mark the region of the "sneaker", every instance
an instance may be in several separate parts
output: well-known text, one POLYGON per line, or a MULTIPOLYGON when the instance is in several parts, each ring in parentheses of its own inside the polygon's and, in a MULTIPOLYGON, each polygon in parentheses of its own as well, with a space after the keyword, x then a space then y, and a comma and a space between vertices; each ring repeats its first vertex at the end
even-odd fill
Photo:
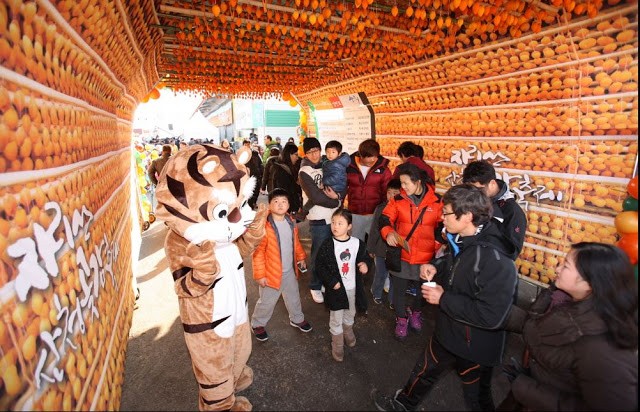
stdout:
POLYGON ((252 329, 255 336, 257 340, 262 342, 266 341, 270 338, 269 337, 264 327, 253 327, 252 329))
POLYGON ((408 319, 406 318, 400 318, 400 317, 396 319, 395 336, 395 338, 400 341, 404 341, 406 339, 408 332, 408 319))
POLYGON ((312 326, 305 320, 303 320, 303 321, 299 323, 295 323, 292 321, 290 321, 290 325, 294 327, 296 327, 301 331, 306 333, 312 331, 312 326))
POLYGON ((422 329, 422 315, 421 311, 413 311, 415 312, 410 312, 408 319, 409 327, 416 332, 420 332, 422 329))
POLYGON ((382 299, 377 297, 374 297, 373 300, 375 304, 380 304, 382 303, 382 299))
POLYGON ((315 290, 311 289, 310 292, 313 299, 316 303, 322 303, 324 302, 324 298, 322 293, 321 290, 315 290))
POLYGON ((395 396, 391 397, 384 395, 374 388, 370 393, 370 397, 378 411, 400 411, 402 412, 407 411, 406 407, 398 401, 396 400, 397 394, 402 390, 397 390, 395 396))

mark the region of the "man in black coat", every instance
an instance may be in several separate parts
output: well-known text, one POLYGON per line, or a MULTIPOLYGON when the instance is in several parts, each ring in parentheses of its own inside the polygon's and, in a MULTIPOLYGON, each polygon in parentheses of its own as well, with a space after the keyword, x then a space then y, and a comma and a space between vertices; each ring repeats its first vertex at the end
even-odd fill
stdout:
POLYGON ((443 197, 442 216, 448 242, 448 254, 421 266, 420 278, 426 281, 421 288, 423 297, 431 304, 439 306, 434 333, 415 365, 406 384, 392 396, 385 396, 374 389, 371 396, 378 410, 406 411, 415 410, 442 373, 454 367, 462 381, 465 402, 470 410, 495 410, 491 390, 492 368, 501 363, 506 336, 504 328, 517 282, 516 267, 510 257, 514 252, 514 247, 501 233, 491 218, 491 202, 485 193, 471 184, 453 186, 443 197))

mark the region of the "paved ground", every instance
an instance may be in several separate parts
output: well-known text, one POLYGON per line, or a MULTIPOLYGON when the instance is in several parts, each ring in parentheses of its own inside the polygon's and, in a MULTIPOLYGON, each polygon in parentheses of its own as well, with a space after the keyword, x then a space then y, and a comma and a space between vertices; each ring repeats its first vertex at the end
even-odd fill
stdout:
MULTIPOLYGON (((267 327, 270 337, 266 343, 253 340, 253 350, 249 362, 255 373, 254 384, 242 393, 252 402, 255 410, 291 411, 318 410, 375 410, 369 399, 369 392, 374 386, 390 394, 402 385, 431 332, 433 325, 433 308, 425 308, 425 326, 420 334, 412 333, 403 344, 393 339, 394 314, 386 305, 375 305, 371 300, 368 315, 356 317, 355 331, 358 339, 356 348, 346 348, 344 363, 333 362, 330 351, 330 335, 328 329, 329 310, 323 305, 314 303, 308 293, 308 274, 302 278, 300 285, 303 309, 306 319, 313 325, 314 331, 305 334, 290 326, 283 302, 279 302, 267 327)), ((197 410, 197 388, 185 343, 172 281, 164 254, 163 244, 167 229, 162 222, 156 222, 143 235, 139 264, 140 274, 137 278, 141 292, 139 307, 134 313, 127 352, 121 409, 135 411, 197 410)), ((422 410, 465 411, 460 383, 455 374, 451 372, 441 379, 421 406, 422 410)), ((251 259, 245 259, 250 315, 257 299, 257 287, 251 277, 251 259)), ((494 373, 494 399, 498 404, 506 394, 506 380, 497 369, 494 373)), ((518 336, 509 336, 506 357, 519 355, 523 348, 518 336)), ((311 245, 307 223, 300 224, 301 239, 307 248, 311 245)), ((522 303, 528 301, 535 291, 525 284, 520 287, 522 303)), ((371 279, 366 282, 368 291, 371 279)))

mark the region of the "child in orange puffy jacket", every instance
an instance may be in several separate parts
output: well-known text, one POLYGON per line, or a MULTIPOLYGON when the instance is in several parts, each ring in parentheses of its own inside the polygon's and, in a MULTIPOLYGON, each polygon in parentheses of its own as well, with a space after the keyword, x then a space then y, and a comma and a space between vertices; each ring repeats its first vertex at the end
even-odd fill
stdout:
POLYGON ((312 330, 311 325, 305 320, 301 305, 298 282, 300 272, 306 272, 306 254, 299 240, 298 231, 295 221, 288 215, 289 203, 288 193, 284 189, 276 188, 271 191, 268 196, 270 213, 266 223, 266 234, 252 256, 253 276, 259 286, 259 298, 256 303, 251 319, 251 325, 257 340, 266 341, 269 337, 265 329, 267 323, 271 317, 276 304, 282 294, 290 319, 290 325, 306 333, 312 330))

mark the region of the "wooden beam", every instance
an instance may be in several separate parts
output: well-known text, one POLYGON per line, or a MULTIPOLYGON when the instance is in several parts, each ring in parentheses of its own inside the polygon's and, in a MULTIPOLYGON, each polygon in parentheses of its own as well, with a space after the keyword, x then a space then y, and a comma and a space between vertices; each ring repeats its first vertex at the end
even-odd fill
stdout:
MULTIPOLYGON (((238 0, 238 4, 245 4, 268 9, 271 10, 281 11, 289 13, 293 13, 296 9, 291 7, 283 6, 276 5, 254 0, 238 0)), ((390 27, 378 25, 379 26, 373 26, 371 27, 378 30, 401 34, 411 35, 410 31, 390 27)), ((340 18, 333 16, 329 20, 339 23, 341 20, 340 18)))
MULTIPOLYGON (((164 5, 160 5, 160 10, 164 12, 168 12, 181 14, 195 17, 195 16, 208 18, 212 19, 217 18, 210 12, 204 12, 196 10, 187 9, 164 5)), ((271 23, 251 19, 239 18, 244 23, 258 24, 262 27, 265 27, 271 23)), ((366 38, 361 41, 374 44, 384 44, 381 40, 373 40, 366 38)), ((299 27, 280 25, 286 27, 290 31, 299 29, 299 27)), ((338 35, 338 38, 344 38, 347 40, 351 41, 350 36, 344 35, 338 35)), ((224 15, 220 15, 226 20, 235 20, 235 18, 224 15)), ((308 36, 312 34, 313 30, 307 29, 303 29, 308 36)), ((408 31, 401 31, 401 33, 406 34, 413 37, 408 31)), ((372 26, 375 30, 378 26, 372 26)), ((282 5, 277 7, 283 7, 282 5)))

